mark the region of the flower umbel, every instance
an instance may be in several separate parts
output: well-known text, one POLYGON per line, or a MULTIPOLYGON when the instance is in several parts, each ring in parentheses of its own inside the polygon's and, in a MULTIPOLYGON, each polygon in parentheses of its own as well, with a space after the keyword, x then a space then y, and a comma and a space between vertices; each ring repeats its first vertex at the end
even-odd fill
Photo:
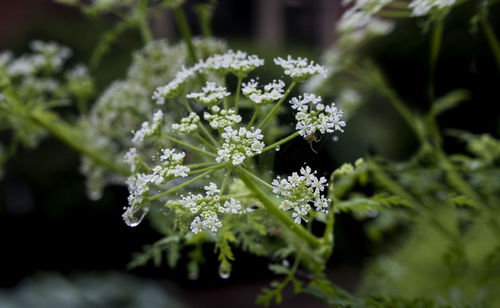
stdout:
POLYGON ((343 114, 341 110, 336 107, 334 103, 325 107, 321 102, 321 97, 311 94, 305 93, 303 96, 295 97, 290 100, 291 108, 298 110, 295 117, 297 121, 296 129, 300 135, 304 137, 312 135, 319 131, 322 134, 327 133, 331 133, 335 131, 343 131, 342 127, 345 127, 345 122, 341 119, 343 114))
POLYGON ((323 177, 319 178, 315 176, 316 172, 312 172, 311 168, 307 166, 300 169, 300 175, 296 172, 294 172, 286 179, 278 177, 272 182, 273 192, 284 199, 278 207, 284 211, 293 211, 292 216, 294 219, 295 223, 300 224, 302 220, 308 222, 306 218, 312 208, 310 202, 316 210, 316 211, 327 212, 329 200, 320 194, 324 189, 327 183, 326 178, 323 177))
POLYGON ((260 129, 255 129, 252 127, 249 131, 246 128, 240 127, 238 131, 229 126, 224 128, 224 132, 221 136, 225 141, 221 148, 217 152, 218 156, 216 159, 217 162, 226 161, 226 162, 231 161, 233 165, 238 165, 242 164, 244 160, 262 152, 264 147, 264 143, 260 141, 263 137, 260 129))
POLYGON ((326 71, 324 67, 320 65, 315 63, 314 61, 310 61, 306 58, 300 58, 294 59, 289 55, 287 59, 284 59, 280 57, 275 58, 274 61, 275 64, 280 66, 284 69, 284 73, 292 78, 292 79, 300 81, 311 77, 315 75, 320 74, 326 78, 326 71))

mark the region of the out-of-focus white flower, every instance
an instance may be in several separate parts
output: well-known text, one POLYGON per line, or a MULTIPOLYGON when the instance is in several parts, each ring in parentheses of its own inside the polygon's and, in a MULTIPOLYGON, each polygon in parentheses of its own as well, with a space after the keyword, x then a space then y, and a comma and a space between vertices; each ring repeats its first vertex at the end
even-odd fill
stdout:
POLYGON ((141 143, 144 139, 145 137, 149 137, 157 134, 160 133, 163 121, 163 113, 161 110, 157 110, 153 115, 152 125, 148 121, 141 123, 141 127, 138 131, 134 132, 134 137, 133 135, 132 142, 136 144, 137 144, 141 143))
POLYGON ((217 86, 215 82, 207 82, 205 86, 202 88, 202 92, 194 92, 186 95, 187 98, 191 98, 209 107, 213 106, 220 102, 223 99, 231 94, 231 93, 226 90, 226 87, 221 86, 217 86))

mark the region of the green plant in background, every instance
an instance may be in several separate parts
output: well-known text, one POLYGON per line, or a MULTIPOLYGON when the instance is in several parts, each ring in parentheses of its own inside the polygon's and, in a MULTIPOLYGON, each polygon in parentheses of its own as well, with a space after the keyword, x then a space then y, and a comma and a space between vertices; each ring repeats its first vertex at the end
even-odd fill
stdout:
MULTIPOLYGON (((125 78, 114 82, 88 107, 95 95, 95 88, 86 68, 82 64, 64 72, 64 64, 72 52, 54 43, 33 42, 31 54, 15 58, 8 52, 0 53, 0 128, 12 130, 11 144, 0 147, 0 164, 14 154, 19 143, 34 147, 45 134, 51 134, 82 154, 82 171, 87 177, 89 197, 99 199, 106 184, 112 183, 127 184, 130 193, 123 217, 128 226, 135 227, 147 216, 164 238, 148 246, 131 261, 130 267, 143 265, 152 260, 158 266, 166 254, 169 267, 175 267, 181 255, 181 249, 189 249, 188 276, 194 279, 199 275, 199 264, 204 261, 203 243, 213 243, 220 262, 219 274, 223 279, 230 276, 234 247, 279 261, 269 268, 285 279, 273 282, 256 300, 266 306, 272 301, 281 302, 283 289, 291 284, 296 292, 307 292, 333 306, 350 307, 403 307, 498 306, 500 258, 498 206, 500 141, 490 136, 451 130, 445 132, 464 141, 472 156, 447 154, 443 149, 443 138, 436 117, 468 98, 467 90, 455 90, 440 98, 434 97, 433 78, 444 30, 443 21, 452 9, 464 1, 353 1, 338 25, 339 41, 324 57, 325 67, 303 58, 274 58, 274 64, 282 67, 285 80, 271 80, 258 74, 265 61, 255 55, 229 50, 224 42, 211 38, 210 24, 214 3, 209 2, 196 6, 204 38, 192 38, 180 1, 96 1, 86 6, 75 0, 59 0, 64 3, 79 6, 90 15, 110 13, 119 17, 119 23, 104 35, 91 58, 91 67, 95 67, 117 38, 127 29, 136 28, 143 38, 144 48, 136 53, 125 78), (343 165, 332 173, 329 182, 305 165, 288 176, 273 176, 271 163, 280 146, 298 137, 305 139, 302 145, 306 151, 316 152, 314 145, 324 134, 342 132, 346 119, 352 117, 373 92, 384 97, 400 114, 421 144, 417 153, 405 162, 391 162, 379 157, 368 157, 343 165), (392 31, 396 24, 379 17, 422 18, 426 29, 431 29, 429 95, 433 105, 425 115, 414 114, 403 102, 374 63, 359 52, 365 44, 392 31), (333 252, 335 215, 342 212, 352 213, 357 219, 366 220, 367 235, 378 244, 395 230, 402 230, 397 245, 367 266, 358 296, 353 296, 328 280, 325 273, 326 265, 333 252), (162 40, 154 41, 147 21, 165 7, 173 10, 183 42, 171 45, 162 40), (63 119, 54 108, 71 104, 80 112, 76 121, 73 115, 63 119), (294 113, 295 121, 281 126, 277 116, 284 106, 294 113), (336 98, 336 104, 324 102, 317 94, 336 98), (322 231, 320 235, 311 231, 313 225, 322 231), (307 92, 299 95, 299 85, 307 92)), ((482 4, 471 22, 481 25, 496 60, 500 59, 500 47, 487 18, 492 1, 482 4)))
MULTIPOLYGON (((444 151, 442 130, 438 126, 437 117, 469 98, 469 92, 465 90, 454 90, 439 98, 435 98, 433 87, 435 69, 441 45, 444 19, 459 2, 413 1, 409 4, 399 2, 356 4, 344 15, 341 21, 355 28, 369 29, 379 22, 375 16, 394 17, 425 16, 424 29, 431 28, 430 53, 430 92, 431 108, 426 114, 420 115, 409 109, 373 63, 358 53, 358 62, 348 62, 336 56, 338 47, 326 53, 327 67, 341 68, 333 71, 324 82, 310 82, 308 87, 326 96, 341 96, 343 90, 332 89, 331 84, 347 84, 353 87, 353 93, 346 102, 358 101, 351 110, 355 111, 361 106, 360 101, 369 105, 372 93, 385 97, 393 106, 413 132, 420 145, 418 152, 404 162, 391 162, 378 157, 367 158, 362 168, 350 168, 351 172, 340 179, 337 185, 330 186, 330 197, 334 202, 334 209, 340 212, 350 212, 360 219, 366 221, 366 233, 376 244, 389 245, 386 237, 398 231, 402 233, 388 249, 368 265, 362 280, 360 293, 371 297, 421 299, 425 298, 428 302, 424 305, 496 307, 500 302, 496 291, 500 285, 498 256, 499 240, 498 198, 500 174, 498 168, 498 140, 487 134, 477 135, 455 130, 444 130, 445 136, 458 138, 466 143, 466 147, 472 156, 461 154, 448 154, 444 151)), ((487 19, 487 12, 492 2, 485 2, 480 5, 479 13, 472 18, 473 24, 480 22, 494 56, 498 57, 498 42, 487 19)), ((351 34, 340 32, 340 42, 346 41, 351 34)))

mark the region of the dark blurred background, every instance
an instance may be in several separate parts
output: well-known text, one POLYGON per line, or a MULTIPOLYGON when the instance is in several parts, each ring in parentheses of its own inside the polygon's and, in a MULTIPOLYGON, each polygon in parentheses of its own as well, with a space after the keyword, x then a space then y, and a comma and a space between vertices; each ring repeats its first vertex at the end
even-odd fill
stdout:
MULTIPOLYGON (((126 203, 127 192, 125 187, 109 187, 100 201, 92 202, 85 196, 84 179, 78 172, 79 156, 53 138, 47 138, 34 150, 21 149, 15 157, 7 162, 4 178, 0 182, 0 229, 2 248, 0 255, 0 286, 5 294, 15 293, 28 283, 55 273, 72 282, 80 275, 101 275, 105 273, 125 272, 127 279, 142 279, 156 283, 191 306, 202 307, 253 307, 254 299, 260 288, 267 285, 274 276, 267 270, 268 261, 237 251, 231 279, 222 281, 217 274, 217 261, 212 247, 206 247, 207 264, 202 268, 199 279, 193 281, 186 279, 185 262, 181 262, 176 270, 150 265, 130 271, 124 270, 133 253, 141 250, 142 246, 157 241, 161 237, 145 223, 136 228, 129 228, 121 221, 122 208, 126 203)), ((214 35, 227 39, 232 48, 257 53, 267 58, 291 54, 305 56, 318 60, 322 52, 335 41, 335 23, 341 13, 340 1, 318 0, 314 1, 296 0, 219 0, 213 21, 214 35)), ((499 73, 482 34, 471 34, 468 19, 475 2, 456 8, 452 18, 447 19, 442 51, 436 72, 436 91, 437 97, 457 88, 471 89, 471 99, 439 119, 444 127, 462 128, 477 133, 498 133, 499 100, 496 87, 500 85, 499 73)), ((113 16, 101 16, 90 20, 76 9, 45 0, 4 1, 0 1, 0 50, 11 49, 18 55, 27 50, 28 42, 33 39, 52 40, 73 48, 74 55, 71 61, 88 63, 88 58, 104 29, 110 29, 115 21, 113 16)), ((404 124, 386 101, 367 107, 352 121, 338 143, 323 142, 320 147, 333 149, 312 157, 310 152, 293 152, 297 160, 304 161, 325 171, 325 176, 344 161, 352 161, 368 153, 377 153, 396 160, 404 159, 412 154, 414 141, 404 124), (380 136, 369 132, 372 127, 379 128, 380 136)), ((425 111, 430 106, 426 96, 428 81, 428 38, 412 19, 399 22, 393 34, 368 46, 366 51, 382 69, 395 89, 416 110, 425 111)), ((372 257, 372 247, 364 235, 361 224, 346 214, 338 219, 336 253, 330 263, 329 276, 348 290, 354 291, 362 264, 372 257)), ((94 75, 99 90, 104 89, 112 80, 123 77, 131 60, 131 52, 141 47, 141 40, 137 32, 131 31, 120 38, 94 75)), ((156 37, 166 37, 173 42, 178 39, 172 16, 167 13, 151 21, 156 37)), ((308 296, 292 297, 290 289, 282 307, 324 307, 308 296)), ((187 1, 188 15, 194 31, 198 33, 194 12, 188 9, 194 1, 187 1)), ((286 161, 278 159, 277 170, 295 168, 286 161)), ((494 29, 500 30, 500 19, 491 17, 494 29)), ((451 143, 450 151, 461 150, 459 145, 451 143)))

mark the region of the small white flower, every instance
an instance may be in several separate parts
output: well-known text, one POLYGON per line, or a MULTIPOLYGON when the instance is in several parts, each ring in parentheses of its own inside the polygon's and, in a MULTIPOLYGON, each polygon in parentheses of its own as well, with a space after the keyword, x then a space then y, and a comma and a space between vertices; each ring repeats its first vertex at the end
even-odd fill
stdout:
POLYGON ((274 59, 274 63, 280 66, 284 69, 284 73, 289 76, 293 79, 299 81, 307 79, 315 75, 319 74, 326 78, 326 69, 322 66, 311 61, 306 58, 300 58, 294 59, 289 55, 287 59, 284 59, 280 57, 274 59))
POLYGON ((257 104, 267 104, 272 102, 278 100, 283 97, 284 90, 285 84, 282 80, 273 80, 273 82, 268 84, 264 86, 264 91, 258 88, 258 82, 251 78, 250 82, 242 84, 242 93, 252 101, 257 104))
POLYGON ((135 131, 132 140, 133 143, 137 144, 141 143, 144 139, 144 138, 152 136, 160 133, 163 121, 163 113, 161 110, 157 110, 154 114, 152 124, 146 121, 141 124, 141 128, 137 131, 135 131))
POLYGON ((231 93, 226 90, 226 87, 221 86, 217 86, 215 82, 207 82, 205 86, 202 88, 202 92, 193 92, 185 96, 188 98, 191 98, 209 107, 213 106, 220 102, 223 99, 231 94, 231 93))
POLYGON ((254 129, 253 127, 249 130, 242 127, 237 131, 230 126, 224 128, 224 132, 220 136, 225 139, 225 141, 221 148, 219 148, 217 152, 218 156, 216 159, 217 162, 226 161, 231 161, 233 165, 241 165, 245 159, 249 158, 261 153, 265 143, 261 142, 263 136, 260 129, 254 129))
POLYGON ((337 108, 334 104, 325 106, 321 102, 321 97, 315 96, 317 95, 305 93, 304 95, 297 98, 293 97, 290 101, 292 108, 298 110, 295 117, 297 121, 296 129, 302 137, 307 137, 313 135, 320 131, 321 134, 328 133, 332 133, 335 131, 343 132, 343 128, 347 125, 341 118, 343 114, 341 110, 337 108))
POLYGON ((231 198, 230 201, 226 201, 224 204, 224 206, 226 210, 227 213, 240 214, 242 213, 241 207, 242 209, 241 203, 237 200, 233 198, 231 198))
POLYGON ((175 123, 171 126, 174 131, 179 132, 183 134, 190 134, 196 131, 200 122, 200 118, 199 117, 196 113, 192 112, 191 112, 188 117, 182 118, 180 124, 175 123))
POLYGON ((162 87, 158 87, 153 94, 153 99, 156 100, 156 103, 162 105, 165 103, 165 99, 171 98, 177 96, 181 94, 185 84, 196 72, 196 68, 187 69, 183 67, 182 70, 177 73, 175 79, 174 79, 166 85, 162 87))
POLYGON ((319 180, 309 166, 300 169, 300 176, 297 172, 293 172, 287 179, 283 179, 278 176, 272 183, 274 193, 285 199, 280 203, 279 208, 284 211, 293 210, 292 216, 295 222, 299 224, 302 220, 307 221, 306 218, 311 209, 310 203, 312 203, 317 211, 327 212, 328 204, 329 200, 320 195, 326 186, 326 179, 322 176, 319 180))
POLYGON ((212 113, 204 112, 204 119, 209 122, 210 126, 214 129, 222 129, 229 126, 233 126, 236 124, 241 122, 242 118, 240 115, 236 114, 235 110, 231 107, 229 110, 221 109, 216 106, 211 107, 212 113))
POLYGON ((208 58, 205 61, 202 65, 203 69, 207 69, 217 71, 223 74, 230 72, 242 78, 252 71, 256 68, 261 66, 264 64, 264 60, 259 58, 255 55, 248 55, 246 52, 230 50, 224 54, 220 55, 215 55, 208 58))
POLYGON ((208 186, 204 186, 204 188, 206 191, 207 196, 209 196, 216 195, 220 193, 220 191, 215 183, 211 182, 208 186))

